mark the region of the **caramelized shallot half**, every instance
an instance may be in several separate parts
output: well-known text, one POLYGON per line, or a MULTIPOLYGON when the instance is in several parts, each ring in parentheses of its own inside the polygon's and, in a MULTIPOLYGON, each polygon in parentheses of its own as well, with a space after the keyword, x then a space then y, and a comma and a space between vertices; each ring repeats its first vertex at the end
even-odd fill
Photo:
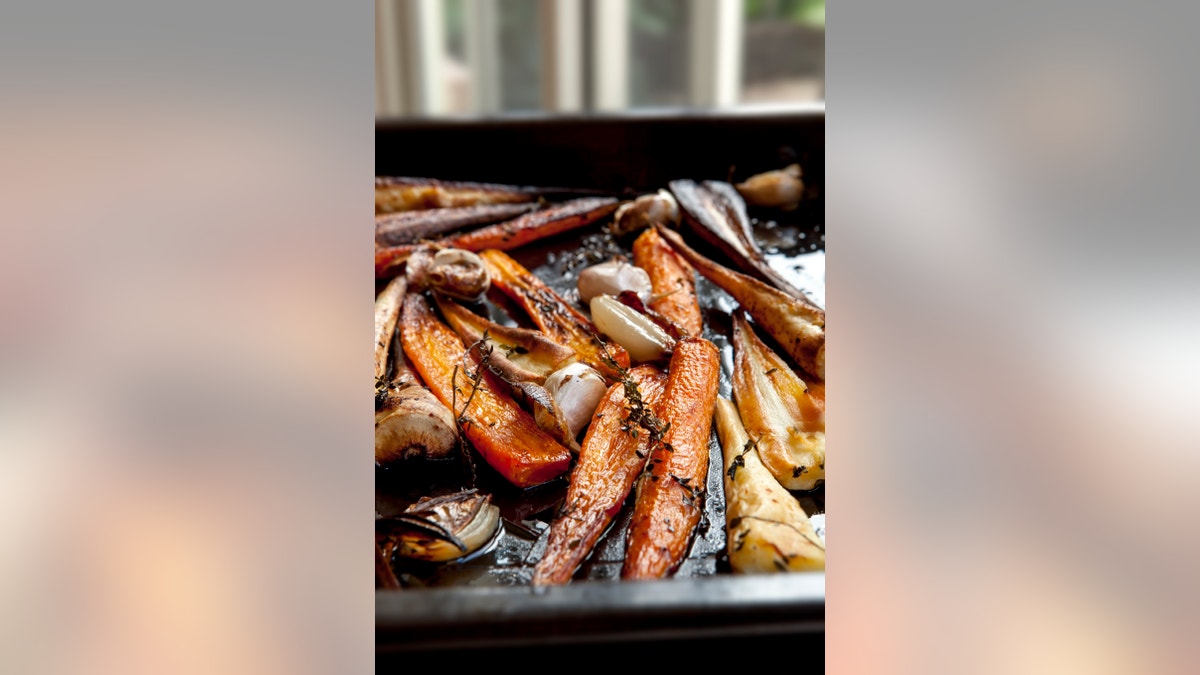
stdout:
POLYGON ((646 270, 621 260, 613 260, 585 268, 580 273, 576 283, 581 301, 589 304, 594 297, 604 294, 616 296, 623 291, 635 291, 645 304, 650 302, 652 291, 651 279, 646 270))
POLYGON ((375 458, 379 464, 410 458, 437 459, 448 457, 457 449, 458 433, 454 416, 449 409, 425 388, 409 366, 395 332, 407 286, 403 276, 392 280, 376 300, 375 317, 375 397, 376 401, 375 424, 375 458))
POLYGON ((633 201, 622 204, 616 211, 614 224, 611 229, 614 234, 621 235, 649 228, 658 223, 677 225, 680 221, 679 207, 673 195, 665 189, 661 189, 656 193, 639 197, 633 201))
POLYGON ((675 340, 651 319, 608 295, 601 295, 592 299, 590 305, 593 321, 600 331, 627 351, 632 361, 644 363, 664 360, 668 358, 674 346, 675 340))
POLYGON ((481 258, 472 252, 455 248, 436 249, 430 246, 422 246, 415 251, 406 264, 406 275, 410 288, 419 291, 431 288, 451 297, 469 301, 477 301, 485 295, 491 282, 489 273, 481 258))
POLYGON ((385 536, 394 540, 396 554, 408 558, 433 562, 443 562, 464 557, 481 549, 493 539, 499 527, 500 519, 499 508, 491 504, 491 496, 471 490, 434 498, 424 497, 394 518, 376 518, 377 534, 382 528, 385 536))
POLYGON ((751 177, 735 186, 747 203, 757 206, 774 207, 787 211, 796 209, 803 196, 804 186, 801 176, 801 167, 797 164, 793 164, 783 169, 766 172, 751 177))

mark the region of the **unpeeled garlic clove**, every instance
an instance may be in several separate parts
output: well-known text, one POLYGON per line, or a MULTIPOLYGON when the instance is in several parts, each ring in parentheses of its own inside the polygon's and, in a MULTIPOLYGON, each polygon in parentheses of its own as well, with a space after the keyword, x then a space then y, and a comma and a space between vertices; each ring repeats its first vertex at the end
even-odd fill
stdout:
POLYGON ((786 210, 792 210, 797 207, 803 196, 804 184, 801 178, 801 167, 797 164, 792 164, 784 169, 762 173, 751 177, 735 186, 747 203, 758 206, 776 207, 786 210))
POLYGON ((644 303, 648 303, 652 293, 652 285, 648 273, 643 269, 624 261, 613 260, 586 268, 580 272, 577 283, 580 299, 588 304, 597 296, 604 294, 616 296, 623 291, 634 291, 644 303))
POLYGON ((656 223, 678 225, 680 221, 680 210, 675 198, 669 191, 661 189, 656 193, 639 197, 633 201, 622 204, 615 213, 612 230, 614 234, 621 235, 651 227, 656 223))
POLYGON ((473 252, 454 248, 439 250, 434 256, 428 272, 429 284, 434 288, 452 297, 470 301, 480 299, 487 291, 490 285, 490 275, 481 258, 473 252))
POLYGON ((674 347, 674 340, 650 319, 608 295, 599 295, 592 299, 590 305, 593 321, 601 332, 626 349, 631 359, 636 362, 648 362, 661 360, 667 357, 674 347))
POLYGON ((607 390, 606 382, 598 371, 582 363, 573 363, 556 371, 547 378, 545 388, 554 398, 569 427, 572 437, 576 437, 587 425, 607 390))
POLYGON ((467 301, 480 300, 490 286, 490 275, 482 259, 473 252, 455 248, 437 249, 431 246, 420 246, 409 258, 406 264, 406 277, 410 290, 422 291, 432 288, 448 296, 467 301))

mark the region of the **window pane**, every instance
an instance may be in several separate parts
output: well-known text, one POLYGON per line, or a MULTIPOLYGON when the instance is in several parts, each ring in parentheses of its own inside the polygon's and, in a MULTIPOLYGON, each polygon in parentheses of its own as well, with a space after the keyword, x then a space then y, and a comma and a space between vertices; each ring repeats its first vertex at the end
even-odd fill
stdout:
POLYGON ((541 34, 539 4, 538 0, 497 0, 500 26, 501 106, 504 110, 535 110, 541 108, 541 34))
POLYGON ((630 78, 630 106, 666 106, 683 105, 688 102, 688 32, 690 16, 688 0, 630 0, 631 39, 630 78))
POLYGON ((447 112, 451 114, 471 112, 473 89, 473 84, 468 63, 466 40, 466 0, 444 0, 443 14, 446 27, 446 47, 443 74, 446 82, 446 92, 445 96, 447 112))
POLYGON ((825 0, 745 0, 745 26, 742 101, 747 103, 819 100, 824 98, 824 70, 825 0))

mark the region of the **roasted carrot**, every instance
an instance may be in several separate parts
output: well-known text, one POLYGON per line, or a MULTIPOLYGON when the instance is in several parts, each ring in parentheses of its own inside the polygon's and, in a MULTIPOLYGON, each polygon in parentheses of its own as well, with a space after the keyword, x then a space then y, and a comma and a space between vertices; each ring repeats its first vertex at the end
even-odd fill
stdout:
POLYGON ((684 559, 701 517, 709 460, 709 439, 720 373, 719 352, 713 344, 700 338, 685 338, 679 341, 669 364, 669 373, 657 416, 662 425, 662 437, 653 441, 646 471, 639 482, 634 510, 628 534, 626 557, 622 570, 622 578, 631 579, 661 578, 673 573, 684 559))
POLYGON ((825 349, 825 311, 749 276, 726 268, 706 258, 686 245, 678 233, 659 226, 659 234, 702 275, 731 295, 741 306, 805 371, 819 379, 824 381, 825 349))
MULTIPOLYGON (((627 498, 637 477, 645 467, 651 437, 647 430, 639 428, 637 419, 631 420, 631 403, 627 398, 626 383, 620 382, 610 387, 593 417, 584 439, 577 463, 571 475, 563 509, 551 525, 547 548, 536 568, 532 582, 536 585, 566 584, 584 559, 588 556, 627 498)), ((661 397, 666 377, 654 366, 640 366, 629 371, 628 380, 636 385, 640 404, 652 411, 661 397)))
MULTIPOLYGON (((615 378, 618 374, 607 362, 603 347, 594 340, 598 331, 588 318, 573 308, 546 284, 502 251, 491 249, 479 252, 489 270, 493 287, 516 302, 526 312, 541 331, 552 340, 575 351, 581 360, 609 378, 615 378)), ((622 369, 630 365, 628 353, 617 343, 607 343, 607 352, 622 369)))
POLYGON ((520 408, 512 398, 504 394, 505 386, 480 365, 477 358, 464 358, 466 350, 463 343, 453 331, 435 317, 427 301, 421 295, 413 293, 405 298, 401 328, 403 347, 418 373, 434 393, 457 417, 463 433, 489 464, 514 485, 524 488, 540 484, 559 476, 568 469, 571 457, 570 451, 540 429, 530 414, 520 408))
MULTIPOLYGON (((617 199, 593 197, 573 200, 524 215, 508 221, 437 241, 438 246, 458 248, 474 252, 486 249, 509 250, 523 246, 530 242, 591 224, 612 213, 618 206, 617 199)), ((412 244, 377 248, 375 252, 375 269, 377 278, 394 276, 417 246, 412 244)))
POLYGON ((533 209, 536 204, 530 203, 511 204, 485 204, 470 206, 432 209, 375 215, 375 241, 382 245, 403 245, 438 236, 450 231, 474 225, 487 224, 514 218, 533 209))
POLYGON ((659 313, 692 336, 700 337, 703 327, 702 315, 695 289, 695 271, 652 227, 638 237, 633 244, 634 265, 647 271, 651 281, 653 296, 649 308, 659 313))
POLYGON ((377 213, 504 203, 529 202, 537 200, 537 192, 534 188, 484 183, 442 181, 426 178, 402 177, 375 177, 375 208, 377 213))

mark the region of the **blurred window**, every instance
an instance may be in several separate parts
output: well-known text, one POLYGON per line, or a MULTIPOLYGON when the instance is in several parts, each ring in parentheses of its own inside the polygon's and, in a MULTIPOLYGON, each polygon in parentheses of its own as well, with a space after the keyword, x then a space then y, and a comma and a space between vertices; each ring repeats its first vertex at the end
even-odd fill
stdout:
POLYGON ((824 99, 824 0, 376 0, 377 114, 382 116, 480 114, 541 110, 570 112, 668 106, 720 107, 747 103, 782 103, 824 99))

